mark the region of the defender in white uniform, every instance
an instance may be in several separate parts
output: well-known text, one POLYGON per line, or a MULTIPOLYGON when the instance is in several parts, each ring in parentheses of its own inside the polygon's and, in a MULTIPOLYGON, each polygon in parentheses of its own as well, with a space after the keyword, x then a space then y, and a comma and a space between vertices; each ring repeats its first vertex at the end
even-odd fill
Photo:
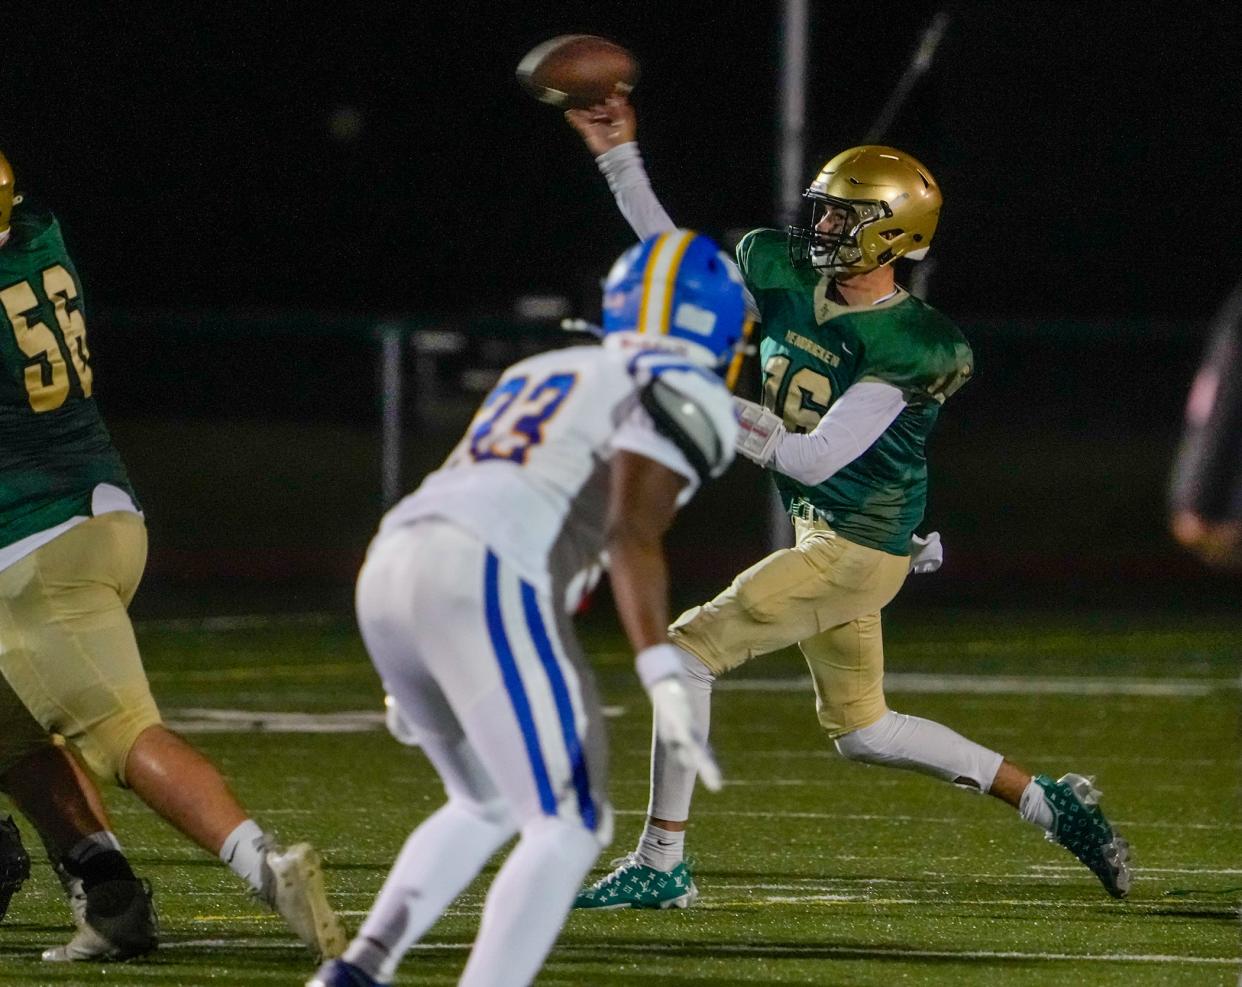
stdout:
POLYGON ((714 790, 720 774, 701 738, 695 737, 678 654, 667 640, 667 579, 661 539, 674 513, 704 481, 722 473, 732 459, 737 423, 723 372, 732 366, 749 327, 740 279, 730 261, 708 238, 677 229, 629 249, 614 266, 605 285, 603 346, 574 346, 525 359, 506 370, 446 463, 384 517, 358 580, 357 607, 361 633, 390 695, 390 725, 399 739, 422 747, 444 781, 449 800, 411 835, 360 932, 342 959, 323 966, 309 987, 369 987, 390 981, 402 956, 515 831, 522 835, 491 886, 477 939, 460 983, 520 987, 534 978, 561 927, 580 882, 611 835, 602 713, 569 620, 582 595, 607 564, 620 619, 636 652, 636 668, 651 697, 661 740, 714 790))

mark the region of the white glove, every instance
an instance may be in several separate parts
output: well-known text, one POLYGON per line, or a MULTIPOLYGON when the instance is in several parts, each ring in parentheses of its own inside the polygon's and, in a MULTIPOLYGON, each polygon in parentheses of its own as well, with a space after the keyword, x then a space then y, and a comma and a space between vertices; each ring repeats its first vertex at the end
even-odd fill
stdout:
POLYGON ((913 574, 922 574, 934 572, 940 568, 943 562, 943 547, 938 532, 933 531, 925 539, 913 533, 910 543, 910 562, 909 571, 913 574))
POLYGON ((734 396, 732 400, 739 424, 739 428, 735 445, 736 451, 762 467, 768 467, 780 442, 787 432, 780 416, 756 403, 734 396))
POLYGON ((681 680, 681 660, 672 644, 660 644, 646 648, 635 657, 636 670, 648 693, 653 709, 657 738, 683 767, 695 769, 702 784, 711 792, 719 791, 722 786, 721 771, 705 740, 694 735, 693 720, 688 694, 681 680))
POLYGON ((384 699, 386 727, 392 736, 402 744, 414 747, 420 746, 418 735, 415 730, 405 718, 396 700, 390 694, 386 694, 384 699))

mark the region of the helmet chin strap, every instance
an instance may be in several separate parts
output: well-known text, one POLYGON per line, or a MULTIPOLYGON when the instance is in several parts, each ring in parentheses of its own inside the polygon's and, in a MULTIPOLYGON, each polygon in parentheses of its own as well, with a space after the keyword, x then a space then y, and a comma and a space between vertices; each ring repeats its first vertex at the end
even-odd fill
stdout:
POLYGON ((7 229, 0 233, 0 247, 3 247, 7 243, 10 238, 11 234, 11 229, 7 229))

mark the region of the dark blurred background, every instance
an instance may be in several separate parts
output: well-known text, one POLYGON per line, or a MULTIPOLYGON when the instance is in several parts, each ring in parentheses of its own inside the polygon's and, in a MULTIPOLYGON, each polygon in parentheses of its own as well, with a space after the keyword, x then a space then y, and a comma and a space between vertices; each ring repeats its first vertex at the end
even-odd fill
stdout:
MULTIPOLYGON (((525 351, 564 339, 527 296, 559 298, 569 315, 595 317, 599 276, 632 239, 591 159, 555 109, 530 100, 514 82, 514 67, 530 46, 559 33, 605 34, 638 54, 640 139, 656 189, 674 219, 729 240, 738 230, 775 223, 779 3, 559 3, 555 5, 366 3, 311 13, 300 4, 17 3, 5 4, 8 26, 0 57, 0 142, 25 193, 57 211, 86 289, 98 397, 144 501, 152 536, 152 560, 138 609, 309 607, 346 602, 354 569, 382 509, 379 326, 402 327, 401 482, 411 487, 451 446, 494 370, 525 351)), ((932 494, 926 527, 941 529, 949 559, 937 577, 910 582, 905 604, 1232 607, 1242 583, 1192 562, 1166 535, 1165 493, 1185 396, 1212 314, 1242 275, 1242 57, 1242 16, 1234 4, 812 2, 806 178, 835 151, 863 140, 938 10, 952 16, 934 60, 884 137, 924 160, 947 197, 926 297, 961 323, 976 349, 977 378, 948 404, 931 448, 932 494)), ((679 603, 714 589, 768 546, 766 480, 741 463, 686 515, 673 539, 679 603)))

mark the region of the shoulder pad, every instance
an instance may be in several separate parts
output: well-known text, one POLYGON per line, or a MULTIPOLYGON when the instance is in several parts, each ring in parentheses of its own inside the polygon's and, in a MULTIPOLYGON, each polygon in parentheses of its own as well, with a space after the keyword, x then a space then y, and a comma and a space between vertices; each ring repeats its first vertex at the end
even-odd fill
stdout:
POLYGON ((675 444, 695 470, 702 482, 720 476, 732 461, 737 423, 728 391, 719 380, 700 368, 672 367, 656 373, 638 390, 640 402, 651 418, 658 432, 675 444))
POLYGON ((916 299, 909 299, 912 303, 904 313, 886 319, 883 313, 875 313, 875 318, 857 323, 864 354, 858 368, 858 379, 875 379, 884 381, 902 389, 909 404, 931 401, 942 404, 971 377, 974 362, 971 348, 957 326, 939 312, 916 299))

